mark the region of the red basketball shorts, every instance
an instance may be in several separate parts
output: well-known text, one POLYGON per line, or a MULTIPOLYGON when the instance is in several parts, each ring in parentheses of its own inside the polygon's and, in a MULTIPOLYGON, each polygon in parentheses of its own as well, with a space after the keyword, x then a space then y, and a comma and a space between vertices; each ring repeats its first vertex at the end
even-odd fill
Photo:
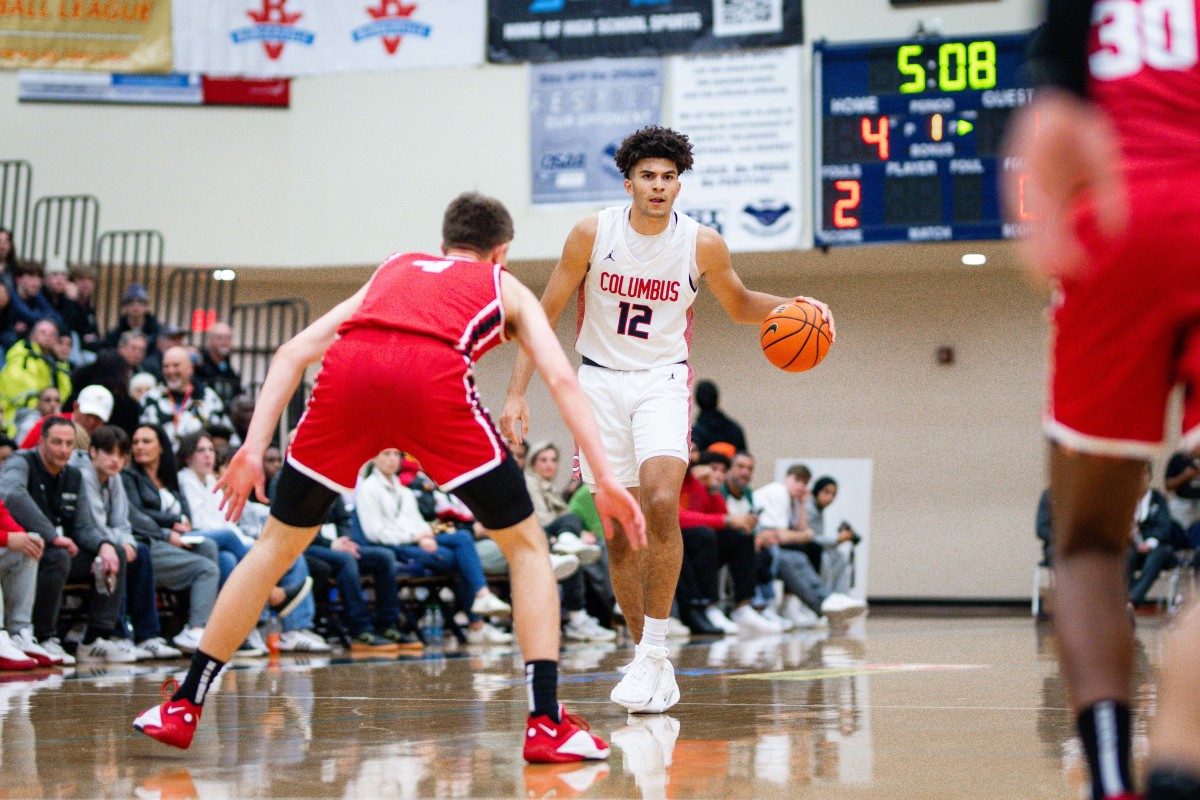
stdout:
POLYGON ((1079 230, 1090 257, 1086 274, 1064 281, 1054 311, 1045 429, 1049 437, 1065 447, 1092 454, 1144 459, 1154 457, 1162 444, 1169 396, 1177 382, 1185 386, 1183 425, 1185 448, 1200 445, 1200 233, 1200 179, 1192 177, 1132 184, 1130 188, 1130 218, 1127 230, 1118 240, 1105 239, 1096 229, 1094 218, 1085 211, 1080 215, 1079 230))
POLYGON ((451 489, 500 465, 506 453, 499 434, 476 393, 469 363, 447 344, 427 337, 404 332, 355 330, 329 348, 288 454, 288 461, 300 472, 339 492, 353 491, 360 468, 383 449, 396 448, 413 455, 421 464, 423 471, 444 489, 451 489))

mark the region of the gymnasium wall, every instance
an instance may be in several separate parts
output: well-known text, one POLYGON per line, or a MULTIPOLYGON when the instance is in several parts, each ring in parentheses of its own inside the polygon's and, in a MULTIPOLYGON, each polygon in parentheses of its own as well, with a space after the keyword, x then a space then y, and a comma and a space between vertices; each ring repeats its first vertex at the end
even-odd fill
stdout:
MULTIPOLYGON (((592 209, 538 210, 529 204, 527 67, 487 66, 482 68, 313 78, 294 81, 291 110, 101 107, 17 104, 15 74, 0 72, 0 158, 23 158, 34 164, 36 194, 87 192, 102 198, 101 228, 152 227, 165 232, 168 262, 237 267, 242 300, 303 295, 319 313, 350 292, 389 251, 435 247, 442 206, 464 188, 494 194, 507 201, 516 219, 515 270, 540 290, 569 226, 592 209)), ((875 598, 1015 598, 1025 596, 1037 551, 1032 532, 1033 509, 1044 478, 1038 423, 1045 344, 1044 296, 1022 281, 1007 244, 971 246, 992 256, 983 269, 961 266, 962 244, 735 256, 735 266, 752 287, 782 294, 807 292, 828 300, 838 314, 839 341, 828 362, 806 377, 774 372, 759 355, 753 329, 733 326, 707 294, 697 304, 693 363, 697 376, 719 382, 724 408, 744 425, 760 465, 759 484, 771 476, 776 457, 872 457, 875 478, 870 587, 875 598), (956 364, 939 367, 933 354, 942 344, 955 347, 956 364)), ((806 39, 845 41, 906 36, 917 21, 940 17, 946 34, 1026 30, 1036 17, 1036 0, 998 0, 894 11, 886 0, 806 2, 806 39)), ((513 353, 502 350, 481 364, 479 379, 486 402, 498 413, 513 353)), ((533 389, 535 436, 569 441, 540 384, 533 389)))

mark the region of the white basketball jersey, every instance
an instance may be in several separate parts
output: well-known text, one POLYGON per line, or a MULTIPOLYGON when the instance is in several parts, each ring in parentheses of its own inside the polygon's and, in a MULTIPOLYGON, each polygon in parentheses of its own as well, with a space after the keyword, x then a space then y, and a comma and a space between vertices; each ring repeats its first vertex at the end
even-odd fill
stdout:
POLYGON ((626 240, 630 207, 611 207, 600 212, 596 236, 588 271, 580 290, 577 309, 579 324, 575 350, 600 366, 621 370, 642 370, 685 361, 689 358, 692 310, 699 280, 696 251, 699 224, 686 215, 675 212, 675 224, 662 235, 671 237, 664 248, 647 262, 639 261, 632 254, 626 240))

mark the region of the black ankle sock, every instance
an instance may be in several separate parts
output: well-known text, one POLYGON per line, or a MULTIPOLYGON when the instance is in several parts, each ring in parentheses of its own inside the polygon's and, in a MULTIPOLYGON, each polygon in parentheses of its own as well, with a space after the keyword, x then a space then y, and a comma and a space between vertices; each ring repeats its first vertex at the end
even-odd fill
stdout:
POLYGON ((526 679, 531 715, 547 715, 556 722, 561 722, 557 697, 557 661, 539 660, 526 663, 526 679))
POLYGON ((1195 800, 1200 797, 1200 774, 1182 769, 1166 767, 1158 767, 1153 769, 1149 778, 1146 800, 1195 800))
POLYGON ((1092 795, 1095 800, 1117 795, 1125 791, 1132 791, 1130 764, 1131 736, 1131 713, 1127 705, 1113 701, 1101 701, 1083 711, 1077 718, 1078 729, 1087 755, 1092 783, 1092 795))
POLYGON ((88 625, 81 643, 86 645, 93 643, 96 639, 104 636, 105 632, 90 625, 88 625))
POLYGON ((171 698, 174 702, 183 698, 201 707, 211 684, 225 663, 209 656, 197 649, 194 654, 186 678, 171 698))

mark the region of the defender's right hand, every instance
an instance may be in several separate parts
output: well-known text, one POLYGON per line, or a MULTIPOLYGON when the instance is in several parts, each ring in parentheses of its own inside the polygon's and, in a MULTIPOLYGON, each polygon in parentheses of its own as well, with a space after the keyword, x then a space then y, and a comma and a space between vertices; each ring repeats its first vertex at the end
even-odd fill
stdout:
POLYGON ((528 403, 524 395, 516 396, 508 395, 500 417, 500 432, 509 441, 515 444, 519 444, 523 442, 528 431, 529 413, 528 403))

